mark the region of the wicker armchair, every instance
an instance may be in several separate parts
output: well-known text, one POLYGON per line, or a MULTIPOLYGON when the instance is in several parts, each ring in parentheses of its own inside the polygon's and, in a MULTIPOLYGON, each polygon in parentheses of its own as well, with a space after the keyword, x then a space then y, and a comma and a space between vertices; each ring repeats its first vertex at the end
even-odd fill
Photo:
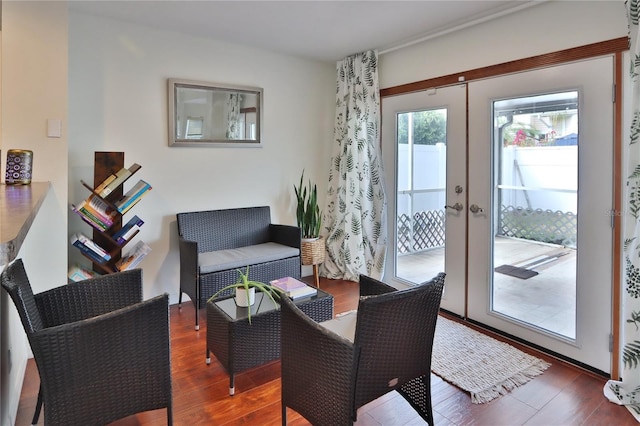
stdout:
POLYGON ((168 295, 164 294, 142 302, 142 273, 140 269, 117 273, 62 286, 34 295, 21 259, 17 259, 0 274, 1 285, 9 294, 17 309, 30 344, 41 379, 40 389, 33 424, 37 423, 43 401, 45 425, 88 425, 105 424, 142 411, 167 408, 167 423, 172 425, 172 411, 168 295))
POLYGON ((316 426, 332 426, 349 425, 356 421, 358 408, 393 390, 397 390, 429 424, 433 426, 433 419, 430 389, 431 356, 435 329, 446 274, 440 273, 430 281, 416 287, 399 291, 369 277, 360 276, 361 295, 357 312, 349 316, 317 324, 299 310, 290 300, 284 298, 281 307, 281 328, 282 424, 286 425, 287 406, 292 408, 316 426), (347 332, 339 334, 331 329, 340 329, 347 332), (341 326, 335 327, 336 320, 344 322, 341 326), (351 327, 344 325, 351 320, 351 327))

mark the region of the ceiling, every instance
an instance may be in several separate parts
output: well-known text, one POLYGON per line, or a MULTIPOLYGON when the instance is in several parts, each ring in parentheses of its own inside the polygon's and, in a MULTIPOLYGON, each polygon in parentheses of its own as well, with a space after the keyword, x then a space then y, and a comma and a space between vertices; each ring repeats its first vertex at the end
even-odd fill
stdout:
POLYGON ((72 0, 69 5, 71 11, 128 21, 136 24, 265 49, 285 54, 299 56, 322 61, 336 61, 351 54, 371 49, 383 51, 413 42, 437 36, 541 3, 541 0, 495 1, 476 0, 370 1, 206 1, 171 0, 155 1, 136 1, 132 0, 110 1, 72 0))

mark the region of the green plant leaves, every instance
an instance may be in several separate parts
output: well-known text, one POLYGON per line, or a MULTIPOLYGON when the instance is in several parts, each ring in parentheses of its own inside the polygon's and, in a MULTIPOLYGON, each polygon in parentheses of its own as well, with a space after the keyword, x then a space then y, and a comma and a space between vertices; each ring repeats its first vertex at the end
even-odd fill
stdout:
POLYGON ((317 186, 309 180, 307 186, 303 186, 304 176, 304 171, 303 169, 298 188, 294 184, 294 189, 297 200, 296 213, 297 225, 301 228, 302 238, 315 238, 319 236, 321 225, 321 211, 318 204, 317 190, 317 186))
MULTIPOLYGON (((239 275, 235 283, 224 287, 211 296, 207 301, 208 303, 215 299, 220 293, 230 289, 237 289, 239 288, 244 289, 248 292, 251 287, 253 287, 267 295, 273 302, 278 307, 276 299, 280 299, 281 294, 279 289, 258 281, 249 280, 249 266, 246 266, 246 273, 239 269, 236 269, 239 275)), ((251 307, 247 307, 247 316, 249 324, 251 324, 251 307)))

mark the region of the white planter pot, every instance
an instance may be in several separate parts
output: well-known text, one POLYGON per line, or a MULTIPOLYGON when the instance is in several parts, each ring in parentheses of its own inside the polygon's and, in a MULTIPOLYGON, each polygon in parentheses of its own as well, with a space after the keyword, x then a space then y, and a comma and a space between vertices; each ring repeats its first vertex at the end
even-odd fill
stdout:
POLYGON ((236 292, 235 297, 236 305, 240 307, 247 307, 253 305, 255 302, 255 287, 250 287, 248 292, 243 288, 236 288, 236 292))

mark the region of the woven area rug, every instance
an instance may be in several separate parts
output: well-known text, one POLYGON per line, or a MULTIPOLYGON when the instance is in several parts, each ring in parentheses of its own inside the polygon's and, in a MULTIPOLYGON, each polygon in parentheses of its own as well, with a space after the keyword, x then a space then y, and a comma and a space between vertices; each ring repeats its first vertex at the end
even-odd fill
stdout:
POLYGON ((485 403, 507 393, 516 387, 526 383, 543 372, 551 365, 545 361, 525 353, 510 345, 499 341, 476 331, 468 327, 440 316, 437 323, 432 358, 432 371, 444 380, 466 391, 470 392, 472 403, 485 403))

